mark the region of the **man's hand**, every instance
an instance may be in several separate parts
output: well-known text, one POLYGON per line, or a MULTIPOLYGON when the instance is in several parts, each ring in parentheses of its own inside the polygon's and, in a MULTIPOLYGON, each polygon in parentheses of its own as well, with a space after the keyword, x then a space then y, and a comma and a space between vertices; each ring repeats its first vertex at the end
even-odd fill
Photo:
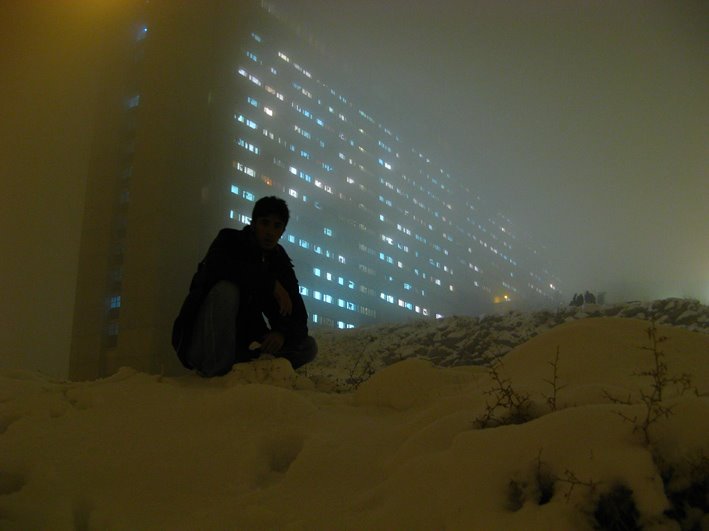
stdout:
POLYGON ((273 331, 265 335, 261 343, 261 353, 273 354, 281 350, 284 344, 285 339, 282 333, 273 331))
POLYGON ((292 302, 290 297, 288 293, 282 285, 277 279, 275 282, 273 295, 279 307, 279 312, 281 316, 287 316, 291 315, 292 311, 292 302))

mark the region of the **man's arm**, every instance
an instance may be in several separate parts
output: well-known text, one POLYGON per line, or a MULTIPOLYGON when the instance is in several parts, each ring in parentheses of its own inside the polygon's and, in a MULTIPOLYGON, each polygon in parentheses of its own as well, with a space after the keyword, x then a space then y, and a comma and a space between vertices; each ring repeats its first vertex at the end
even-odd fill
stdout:
POLYGON ((274 292, 274 304, 268 305, 265 312, 273 331, 282 333, 286 341, 298 341, 308 336, 307 321, 308 317, 306 308, 299 290, 299 284, 291 262, 285 251, 281 250, 277 262, 276 279, 276 287, 274 291, 278 291, 283 299, 287 296, 290 302, 290 311, 285 311, 278 297, 274 292), (282 288, 282 293, 278 287, 282 288))

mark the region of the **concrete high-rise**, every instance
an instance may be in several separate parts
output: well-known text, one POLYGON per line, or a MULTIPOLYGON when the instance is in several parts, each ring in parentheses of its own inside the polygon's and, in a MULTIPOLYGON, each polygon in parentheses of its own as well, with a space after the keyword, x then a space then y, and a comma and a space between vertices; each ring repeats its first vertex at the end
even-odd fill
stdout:
POLYGON ((70 371, 71 378, 88 378, 111 373, 124 364, 148 371, 172 370, 176 362, 169 343, 169 331, 193 272, 219 228, 247 225, 254 200, 267 194, 287 198, 292 218, 282 243, 294 261, 312 325, 343 328, 415 317, 492 311, 496 304, 535 305, 557 301, 559 284, 544 264, 543 252, 517 234, 509 221, 428 156, 411 146, 367 110, 365 96, 352 98, 338 84, 342 76, 310 38, 277 17, 266 4, 214 0, 210 2, 138 3, 115 32, 104 97, 106 113, 97 132, 85 214, 70 371))

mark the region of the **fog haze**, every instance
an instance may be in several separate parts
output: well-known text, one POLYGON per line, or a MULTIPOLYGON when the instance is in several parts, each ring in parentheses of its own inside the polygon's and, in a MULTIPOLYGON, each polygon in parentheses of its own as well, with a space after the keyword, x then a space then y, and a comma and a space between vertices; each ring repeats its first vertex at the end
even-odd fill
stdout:
POLYGON ((676 296, 709 297, 709 217, 704 210, 709 196, 709 7, 704 2, 544 2, 362 0, 350 3, 321 0, 273 0, 278 10, 297 22, 338 57, 359 90, 374 92, 379 98, 370 103, 377 118, 476 191, 512 220, 516 227, 543 246, 562 279, 566 296, 585 289, 606 292, 611 301, 676 296))
MULTIPOLYGON (((337 87, 343 94, 369 94, 360 106, 475 191, 543 247, 561 279, 565 298, 580 290, 605 291, 610 301, 686 295, 709 301, 709 219, 705 210, 709 193, 709 4, 703 1, 645 2, 402 0, 271 0, 274 6, 306 29, 339 60, 352 85, 337 87)), ((0 33, 0 103, 2 220, 1 303, 3 366, 21 365, 61 375, 68 351, 97 80, 93 72, 100 59, 101 35, 96 29, 120 2, 4 2, 0 33), (47 363, 47 352, 57 353, 47 363)))

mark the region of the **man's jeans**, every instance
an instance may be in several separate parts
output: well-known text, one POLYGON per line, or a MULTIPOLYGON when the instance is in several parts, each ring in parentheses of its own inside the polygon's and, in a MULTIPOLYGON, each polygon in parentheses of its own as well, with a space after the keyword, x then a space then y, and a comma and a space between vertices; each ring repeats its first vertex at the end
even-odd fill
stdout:
MULTIPOLYGON (((201 375, 206 377, 219 376, 228 373, 234 364, 249 361, 258 356, 259 352, 248 351, 237 346, 236 324, 240 305, 240 291, 236 284, 226 281, 220 281, 210 290, 199 311, 194 326, 190 344, 187 348, 186 356, 191 366, 201 375)), ((274 354, 278 357, 286 357, 295 369, 313 360, 317 352, 317 345, 314 339, 309 336, 299 344, 293 345, 286 344, 283 350, 274 354)))

